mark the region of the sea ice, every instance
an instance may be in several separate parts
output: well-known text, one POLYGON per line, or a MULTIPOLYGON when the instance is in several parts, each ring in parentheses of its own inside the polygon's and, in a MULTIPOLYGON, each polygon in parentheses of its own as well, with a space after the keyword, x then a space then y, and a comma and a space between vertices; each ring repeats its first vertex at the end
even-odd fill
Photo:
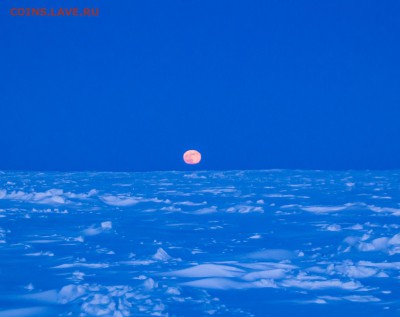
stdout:
POLYGON ((237 316, 250 317, 303 315, 308 316, 391 316, 400 310, 399 292, 400 248, 399 201, 400 171, 359 171, 355 172, 266 170, 262 171, 198 171, 194 174, 175 171, 142 173, 60 173, 0 172, 0 317, 89 316, 117 317, 138 316, 237 316))

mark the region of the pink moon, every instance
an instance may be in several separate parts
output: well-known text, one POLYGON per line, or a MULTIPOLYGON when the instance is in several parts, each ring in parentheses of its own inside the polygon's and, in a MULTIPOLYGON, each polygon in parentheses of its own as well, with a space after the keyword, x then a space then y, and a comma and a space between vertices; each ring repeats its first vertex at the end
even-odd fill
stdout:
POLYGON ((198 164, 201 160, 201 155, 198 151, 194 150, 189 150, 185 152, 183 156, 183 159, 186 164, 195 165, 193 164, 198 164))

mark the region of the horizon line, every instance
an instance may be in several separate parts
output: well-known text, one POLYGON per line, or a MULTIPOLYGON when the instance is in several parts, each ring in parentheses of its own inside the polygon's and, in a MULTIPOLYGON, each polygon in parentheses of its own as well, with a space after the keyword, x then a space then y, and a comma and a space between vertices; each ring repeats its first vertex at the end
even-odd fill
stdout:
POLYGON ((308 171, 335 172, 348 172, 352 171, 363 172, 371 172, 378 171, 383 172, 396 171, 400 171, 400 167, 398 168, 388 168, 386 169, 382 168, 360 169, 355 168, 343 169, 324 169, 316 168, 318 169, 304 168, 260 168, 232 169, 200 169, 196 170, 192 169, 156 170, 135 170, 77 170, 35 170, 7 169, 0 169, 0 173, 17 172, 40 173, 146 173, 169 172, 228 172, 251 171, 268 171, 272 172, 283 171, 308 171))

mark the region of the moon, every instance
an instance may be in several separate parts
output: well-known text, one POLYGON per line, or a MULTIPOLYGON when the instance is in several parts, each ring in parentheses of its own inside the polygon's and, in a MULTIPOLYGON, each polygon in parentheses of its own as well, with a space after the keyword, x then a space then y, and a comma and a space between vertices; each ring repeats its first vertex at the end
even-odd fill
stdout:
POLYGON ((196 150, 187 150, 183 155, 183 159, 186 164, 194 165, 197 164, 201 161, 201 153, 196 150))

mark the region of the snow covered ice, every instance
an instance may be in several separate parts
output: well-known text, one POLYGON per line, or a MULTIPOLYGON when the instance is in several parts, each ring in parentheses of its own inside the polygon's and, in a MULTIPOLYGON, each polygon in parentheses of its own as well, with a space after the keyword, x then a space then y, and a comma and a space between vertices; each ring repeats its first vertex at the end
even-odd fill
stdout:
POLYGON ((124 173, 62 173, 0 172, 0 317, 23 316, 336 316, 391 316, 400 314, 400 171, 331 172, 309 171, 267 170, 263 171, 223 171, 124 173))

